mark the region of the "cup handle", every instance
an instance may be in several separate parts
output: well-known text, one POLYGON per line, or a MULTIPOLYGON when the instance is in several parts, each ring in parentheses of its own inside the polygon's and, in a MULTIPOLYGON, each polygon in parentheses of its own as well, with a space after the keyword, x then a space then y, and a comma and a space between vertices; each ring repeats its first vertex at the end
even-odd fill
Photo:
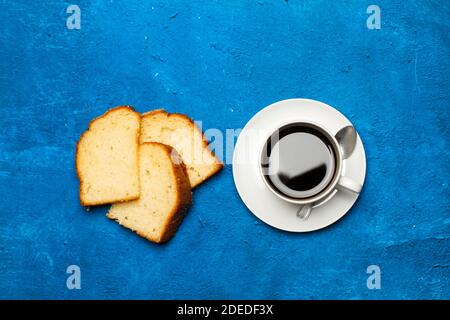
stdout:
POLYGON ((307 220, 309 217, 311 213, 312 209, 312 205, 311 204, 307 204, 300 207, 299 208, 297 212, 297 217, 303 220, 307 220))
POLYGON ((337 187, 340 190, 348 191, 359 194, 362 188, 362 187, 360 184, 353 180, 347 177, 343 176, 341 176, 338 182, 337 187))
MULTIPOLYGON (((343 176, 341 176, 338 182, 337 187, 338 189, 355 193, 360 193, 362 187, 360 184, 353 180, 347 177, 343 176)), ((303 220, 307 220, 309 217, 312 211, 312 204, 306 204, 304 205, 299 207, 297 211, 297 217, 303 220)))

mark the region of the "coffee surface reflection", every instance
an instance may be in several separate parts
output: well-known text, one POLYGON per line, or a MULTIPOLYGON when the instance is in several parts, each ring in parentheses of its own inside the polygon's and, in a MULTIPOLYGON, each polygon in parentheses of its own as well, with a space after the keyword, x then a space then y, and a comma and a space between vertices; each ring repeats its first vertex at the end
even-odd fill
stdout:
POLYGON ((279 192, 291 198, 306 198, 311 197, 325 189, 332 179, 334 174, 335 166, 335 159, 332 146, 321 132, 313 128, 300 124, 291 124, 281 128, 268 139, 264 147, 261 162, 263 173, 268 182, 279 192))

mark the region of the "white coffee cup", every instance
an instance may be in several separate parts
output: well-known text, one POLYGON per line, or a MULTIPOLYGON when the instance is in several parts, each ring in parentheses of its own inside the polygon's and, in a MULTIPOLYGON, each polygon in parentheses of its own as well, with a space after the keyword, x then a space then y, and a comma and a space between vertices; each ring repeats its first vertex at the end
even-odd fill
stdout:
POLYGON ((264 171, 262 160, 263 154, 266 150, 266 145, 263 146, 259 163, 260 171, 266 186, 272 193, 282 200, 300 205, 296 215, 303 220, 308 219, 314 207, 324 203, 331 199, 335 192, 343 191, 348 192, 359 193, 362 187, 359 183, 344 175, 343 172, 345 158, 348 158, 353 150, 356 143, 356 132, 353 127, 349 126, 344 128, 335 136, 329 133, 327 129, 320 125, 309 121, 292 121, 279 126, 266 140, 267 142, 279 129, 289 125, 304 126, 312 129, 320 133, 322 138, 326 139, 327 145, 331 146, 333 150, 334 164, 334 169, 331 180, 321 189, 317 191, 314 195, 306 197, 294 197, 286 194, 279 190, 269 181, 264 171))

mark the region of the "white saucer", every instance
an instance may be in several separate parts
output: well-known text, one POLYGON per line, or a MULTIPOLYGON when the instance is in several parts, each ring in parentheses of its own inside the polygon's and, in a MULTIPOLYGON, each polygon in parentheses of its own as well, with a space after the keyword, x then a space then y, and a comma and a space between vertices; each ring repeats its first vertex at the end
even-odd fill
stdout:
MULTIPOLYGON (((285 202, 274 195, 265 185, 259 170, 259 159, 263 144, 269 135, 276 130, 279 126, 288 122, 302 121, 310 121, 321 125, 334 135, 343 127, 351 124, 349 120, 337 110, 326 104, 317 101, 306 99, 291 99, 275 103, 261 110, 248 122, 239 135, 235 148, 233 158, 233 176, 237 190, 242 200, 251 212, 262 221, 273 227, 290 232, 309 232, 329 226, 343 217, 350 209, 358 198, 358 194, 342 191, 336 192, 330 200, 321 205, 314 208, 308 220, 304 221, 296 216, 298 205, 285 202)), ((344 160, 346 176, 363 185, 366 171, 366 159, 362 142, 358 134, 356 146, 353 153, 348 159, 344 160)))

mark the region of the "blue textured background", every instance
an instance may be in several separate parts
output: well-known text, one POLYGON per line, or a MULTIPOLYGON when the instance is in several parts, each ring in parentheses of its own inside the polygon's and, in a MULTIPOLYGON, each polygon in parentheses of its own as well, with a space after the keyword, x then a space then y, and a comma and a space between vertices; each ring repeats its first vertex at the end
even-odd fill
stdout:
POLYGON ((66 1, 0 1, 0 66, 0 298, 278 298, 301 299, 341 298, 450 298, 449 122, 450 10, 449 1, 330 1, 320 0, 198 1, 81 1, 81 30, 66 29, 66 1), (327 229, 309 234, 288 234, 262 224, 245 208, 234 187, 230 165, 194 192, 194 205, 173 241, 161 247, 147 242, 105 217, 107 206, 86 211, 78 203, 78 183, 74 168, 74 145, 90 120, 114 105, 131 104, 139 111, 162 107, 202 120, 204 128, 240 128, 263 107, 280 99, 302 97, 320 100, 337 107, 353 122, 365 143, 368 165, 365 188, 355 207, 345 218, 327 229), (66 266, 77 263, 82 270, 82 290, 66 289, 66 266), (366 29, 366 7, 374 3, 382 8, 382 30, 366 29), (366 268, 373 263, 382 268, 382 290, 366 289, 366 268))

